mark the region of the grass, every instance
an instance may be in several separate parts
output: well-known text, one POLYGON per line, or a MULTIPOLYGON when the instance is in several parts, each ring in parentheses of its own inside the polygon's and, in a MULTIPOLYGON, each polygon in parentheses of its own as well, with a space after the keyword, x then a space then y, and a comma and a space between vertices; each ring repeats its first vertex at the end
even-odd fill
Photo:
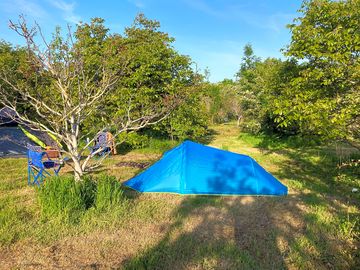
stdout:
MULTIPOLYGON (((325 145, 294 138, 285 140, 274 137, 241 134, 233 124, 213 126, 215 136, 210 144, 218 148, 250 155, 275 176, 289 187, 289 195, 285 197, 257 197, 181 196, 166 194, 140 194, 123 188, 109 178, 94 184, 91 179, 81 187, 68 180, 61 182, 49 181, 41 192, 26 184, 26 159, 0 159, 0 259, 3 268, 59 268, 169 269, 354 269, 360 264, 359 247, 360 201, 359 193, 352 192, 353 187, 360 189, 358 157, 359 153, 345 144, 325 145), (90 189, 91 198, 81 197, 85 188, 90 189)), ((113 174, 120 183, 137 173, 139 169, 116 167, 119 161, 153 162, 159 158, 159 153, 172 147, 177 142, 157 141, 148 146, 107 159, 100 171, 94 175, 98 179, 102 179, 101 173, 113 174)))
POLYGON ((82 216, 93 210, 98 212, 111 211, 117 210, 127 203, 126 199, 123 195, 123 191, 120 184, 115 177, 103 175, 96 178, 87 176, 80 182, 76 182, 73 177, 57 177, 50 179, 44 183, 41 187, 37 188, 37 195, 40 207, 41 207, 41 217, 47 219, 59 218, 63 222, 72 224, 73 223, 77 223, 82 216))

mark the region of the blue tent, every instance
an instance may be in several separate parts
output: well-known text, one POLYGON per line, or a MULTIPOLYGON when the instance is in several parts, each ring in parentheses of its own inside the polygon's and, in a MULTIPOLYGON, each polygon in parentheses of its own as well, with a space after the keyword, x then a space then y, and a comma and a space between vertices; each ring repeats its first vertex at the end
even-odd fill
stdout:
POLYGON ((146 170, 124 183, 125 186, 129 187, 141 192, 165 192, 183 194, 231 195, 287 195, 287 188, 274 177, 258 164, 255 160, 248 156, 218 149, 189 141, 186 141, 180 145, 165 153, 161 159, 146 170))

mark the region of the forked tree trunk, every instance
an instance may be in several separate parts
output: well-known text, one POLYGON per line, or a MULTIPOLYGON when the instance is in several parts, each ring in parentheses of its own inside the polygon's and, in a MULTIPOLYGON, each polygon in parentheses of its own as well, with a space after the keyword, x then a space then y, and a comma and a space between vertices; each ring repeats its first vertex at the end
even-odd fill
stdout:
POLYGON ((80 160, 81 157, 73 156, 72 155, 72 159, 74 164, 73 168, 74 170, 74 177, 76 181, 80 181, 84 173, 84 172, 81 165, 80 160))
POLYGON ((78 139, 76 135, 73 133, 71 134, 67 137, 71 139, 67 145, 70 153, 70 156, 73 162, 74 177, 76 181, 80 181, 82 177, 84 174, 84 169, 81 163, 81 155, 79 155, 78 143, 78 139))

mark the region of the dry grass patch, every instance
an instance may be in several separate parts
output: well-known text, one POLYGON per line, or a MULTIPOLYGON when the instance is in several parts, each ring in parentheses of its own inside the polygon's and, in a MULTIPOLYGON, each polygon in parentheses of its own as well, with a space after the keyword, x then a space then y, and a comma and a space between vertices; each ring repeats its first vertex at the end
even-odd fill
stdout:
MULTIPOLYGON (((346 160, 346 155, 354 154, 353 150, 342 151, 338 148, 315 146, 297 148, 282 142, 273 142, 265 137, 239 136, 239 131, 235 126, 228 124, 213 127, 217 133, 211 145, 219 148, 250 155, 289 187, 289 195, 285 197, 258 197, 182 196, 167 194, 142 194, 125 189, 126 203, 123 209, 110 209, 102 212, 90 211, 76 224, 69 225, 40 220, 34 189, 26 185, 26 160, 0 160, 0 196, 1 224, 7 224, 3 235, 10 235, 1 242, 0 253, 1 269, 43 269, 177 269, 354 269, 360 264, 358 255, 359 235, 359 195, 350 191, 356 183, 357 171, 353 168, 337 168, 339 158, 337 154, 342 153, 341 159, 346 160), (10 233, 11 229, 18 234, 13 237, 10 233), (4 172, 3 168, 10 170, 11 174, 4 172)), ((122 182, 138 173, 142 169, 115 166, 120 162, 153 162, 160 158, 160 154, 147 151, 132 151, 126 154, 108 158, 96 174, 107 173, 113 175, 122 182)), ((69 168, 65 167, 62 174, 70 173, 69 168)))

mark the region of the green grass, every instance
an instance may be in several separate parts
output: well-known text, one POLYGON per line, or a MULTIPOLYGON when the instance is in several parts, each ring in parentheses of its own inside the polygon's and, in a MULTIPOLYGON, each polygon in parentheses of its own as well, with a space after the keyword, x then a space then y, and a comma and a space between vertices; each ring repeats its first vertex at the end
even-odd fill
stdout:
POLYGON ((135 151, 139 153, 162 153, 169 150, 174 147, 181 143, 181 142, 174 140, 168 140, 162 139, 152 138, 150 139, 149 139, 147 144, 143 147, 136 149, 135 151))
POLYGON ((117 207, 121 207, 122 204, 126 204, 126 199, 123 195, 123 191, 119 182, 113 177, 103 175, 96 178, 90 177, 86 177, 80 182, 76 182, 73 177, 57 177, 49 179, 41 186, 37 190, 37 195, 41 211, 41 216, 46 219, 59 218, 64 222, 75 223, 92 208, 99 212, 113 210, 117 207))
POLYGON ((325 145, 297 138, 285 139, 260 135, 241 134, 233 124, 213 126, 215 135, 210 145, 222 149, 250 155, 289 188, 289 195, 285 197, 257 197, 181 196, 165 194, 140 194, 122 187, 113 177, 105 177, 103 173, 112 175, 121 182, 137 173, 137 169, 115 167, 120 160, 153 161, 163 152, 178 144, 179 142, 154 140, 145 147, 131 151, 123 155, 107 159, 97 176, 77 184, 68 176, 52 179, 39 189, 26 185, 26 159, 0 159, 0 253, 5 264, 3 268, 28 268, 23 263, 27 261, 26 254, 32 253, 32 262, 45 268, 49 265, 66 268, 70 259, 72 267, 83 268, 158 269, 353 269, 360 264, 358 251, 360 226, 359 193, 352 193, 352 188, 360 188, 358 159, 360 154, 348 145, 343 144, 325 145))
POLYGON ((302 148, 318 146, 320 145, 320 141, 311 137, 299 137, 299 136, 279 137, 281 136, 262 134, 254 135, 246 133, 241 133, 238 139, 251 145, 256 146, 260 148, 272 149, 295 148, 302 148))
POLYGON ((153 153, 161 154, 166 151, 176 146, 182 142, 175 140, 156 138, 154 138, 143 135, 135 135, 132 132, 131 137, 129 134, 130 143, 126 143, 119 146, 118 151, 120 153, 126 153, 130 151, 133 151, 139 153, 148 153, 155 154, 153 153))

